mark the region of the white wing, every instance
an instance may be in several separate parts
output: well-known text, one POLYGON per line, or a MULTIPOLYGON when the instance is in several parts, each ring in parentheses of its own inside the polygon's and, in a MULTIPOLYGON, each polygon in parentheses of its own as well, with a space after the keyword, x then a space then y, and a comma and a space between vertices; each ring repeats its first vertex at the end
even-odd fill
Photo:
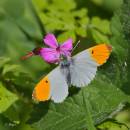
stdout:
POLYGON ((79 87, 83 87, 89 84, 94 77, 95 77, 97 69, 98 64, 92 59, 90 54, 89 51, 85 51, 87 50, 83 51, 82 52, 77 54, 77 55, 73 57, 73 62, 70 66, 71 82, 72 85, 79 87))
POLYGON ((71 84, 75 86, 80 87, 88 85, 95 76, 96 75, 97 67, 98 66, 99 66, 105 63, 109 57, 112 50, 112 47, 110 45, 104 44, 99 44, 101 45, 97 45, 88 49, 84 51, 83 51, 75 56, 73 58, 73 62, 70 67, 71 79, 71 84))
POLYGON ((68 86, 66 80, 64 76, 61 72, 60 67, 57 67, 57 68, 53 70, 53 71, 48 74, 48 77, 50 81, 51 91, 51 99, 55 101, 54 102, 58 103, 63 101, 68 95, 68 86))

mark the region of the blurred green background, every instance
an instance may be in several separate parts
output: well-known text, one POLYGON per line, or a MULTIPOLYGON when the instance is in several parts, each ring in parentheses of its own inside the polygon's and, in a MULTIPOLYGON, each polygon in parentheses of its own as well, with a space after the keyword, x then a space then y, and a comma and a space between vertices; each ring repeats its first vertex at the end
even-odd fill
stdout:
POLYGON ((54 0, 0 0, 0 130, 76 130, 94 130, 94 124, 97 130, 126 130, 130 129, 130 72, 130 47, 129 43, 130 39, 130 4, 129 0, 54 0), (45 75, 53 69, 56 65, 50 65, 44 62, 39 56, 35 56, 27 60, 23 61, 19 58, 36 47, 40 46, 44 46, 42 42, 43 38, 48 33, 54 33, 60 43, 71 37, 73 38, 74 44, 79 40, 81 41, 79 47, 75 50, 74 54, 94 45, 102 43, 112 44, 113 51, 111 56, 107 63, 98 69, 97 76, 91 84, 81 90, 74 87, 70 87, 70 95, 62 104, 56 104, 51 101, 48 101, 44 103, 36 103, 32 100, 31 95, 35 84, 45 75), (86 104, 82 101, 85 100, 86 104))

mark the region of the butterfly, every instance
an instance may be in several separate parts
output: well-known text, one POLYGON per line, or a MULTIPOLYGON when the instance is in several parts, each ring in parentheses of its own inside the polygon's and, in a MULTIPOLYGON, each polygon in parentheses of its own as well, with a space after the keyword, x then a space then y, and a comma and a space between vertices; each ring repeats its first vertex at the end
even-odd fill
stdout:
POLYGON ((71 58, 72 48, 72 39, 69 39, 62 44, 60 45, 58 44, 54 35, 52 34, 47 34, 44 40, 45 44, 49 46, 51 48, 38 48, 33 50, 31 54, 28 56, 32 56, 33 54, 38 55, 40 55, 46 62, 53 63, 57 63, 58 61, 59 66, 57 67, 48 74, 43 78, 40 81, 35 87, 32 95, 33 99, 37 100, 38 101, 45 101, 50 99, 54 101, 56 103, 60 103, 64 101, 68 95, 68 87, 71 85, 81 88, 88 85, 94 78, 96 74, 97 68, 99 66, 100 66, 106 62, 110 55, 112 50, 111 46, 104 43, 95 46, 87 49, 79 53, 72 57, 71 58))

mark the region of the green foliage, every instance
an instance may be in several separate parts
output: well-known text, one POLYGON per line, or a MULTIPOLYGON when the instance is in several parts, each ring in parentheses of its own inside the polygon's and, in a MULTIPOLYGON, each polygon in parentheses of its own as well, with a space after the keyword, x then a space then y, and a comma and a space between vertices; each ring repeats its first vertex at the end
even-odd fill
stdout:
POLYGON ((11 104, 12 105, 18 98, 16 95, 8 91, 2 84, 1 82, 0 85, 0 107, 1 105, 0 109, 0 113, 5 112, 3 111, 7 110, 8 106, 9 108, 11 104))
POLYGON ((0 60, 0 130, 71 130, 95 130, 96 128, 102 130, 108 129, 109 130, 126 130, 130 122, 121 121, 118 116, 114 119, 113 117, 123 108, 119 106, 126 106, 126 103, 130 103, 130 91, 129 87, 130 81, 130 47, 129 43, 130 39, 129 37, 130 31, 130 19, 129 15, 130 9, 130 4, 129 0, 125 0, 122 6, 123 0, 116 1, 106 0, 89 0, 85 1, 75 0, 25 0, 21 1, 15 0, 1 0, 0 4, 0 60), (61 43, 69 37, 72 37, 74 41, 81 39, 80 44, 76 51, 79 52, 88 47, 92 46, 94 42, 98 44, 102 42, 108 43, 112 45, 113 51, 111 56, 107 63, 100 68, 95 78, 87 87, 80 89, 73 87, 71 87, 69 91, 70 95, 63 103, 56 104, 51 101, 43 103, 35 104, 32 100, 31 95, 34 87, 38 80, 54 68, 46 63, 39 57, 33 57, 26 61, 21 61, 20 57, 32 50, 36 46, 42 46, 42 42, 43 34, 48 32, 54 33, 58 37, 58 41, 61 43), (116 10, 113 15, 108 14, 114 10, 116 10), (104 13, 102 13, 104 9, 104 13))
MULTIPOLYGON (((98 75, 94 81, 87 87, 83 89, 76 94, 75 94, 67 99, 64 103, 60 104, 55 104, 53 103, 49 104, 49 109, 47 113, 37 122, 32 124, 34 125, 33 126, 40 130, 45 130, 43 129, 50 130, 55 130, 59 129, 67 130, 71 129, 72 130, 79 129, 79 130, 88 128, 86 127, 88 126, 89 127, 90 124, 87 124, 88 120, 90 120, 88 116, 88 112, 86 111, 86 107, 89 107, 90 104, 90 108, 92 119, 94 120, 94 124, 98 124, 102 122, 105 118, 106 119, 111 112, 116 109, 121 102, 124 102, 129 100, 129 96, 126 95, 120 90, 115 86, 108 81, 107 80, 105 77, 101 77, 101 75, 98 75), (90 103, 89 104, 85 105, 85 103, 83 101, 83 97, 85 97, 85 101, 90 103), (84 91, 83 93, 81 92, 84 91)), ((39 113, 38 111, 37 115, 39 113)))
POLYGON ((79 10, 76 10, 76 2, 75 4, 74 0, 64 1, 59 0, 45 1, 47 0, 40 1, 41 4, 42 2, 42 7, 40 3, 39 5, 39 0, 33 0, 34 6, 36 6, 37 11, 40 18, 44 27, 45 27, 46 32, 63 31, 64 31, 64 34, 61 34, 65 36, 66 37, 62 39, 60 38, 63 36, 59 37, 59 42, 63 42, 67 36, 70 37, 72 37, 75 41, 76 37, 76 34, 80 36, 85 37, 87 32, 86 33, 87 26, 89 22, 89 18, 87 16, 87 10, 83 8, 79 10))
POLYGON ((114 11, 120 7, 123 3, 123 0, 113 0, 115 1, 111 0, 90 0, 93 2, 97 5, 102 7, 106 10, 110 11, 110 12, 114 11))
POLYGON ((107 20, 103 20, 99 18, 95 17, 91 20, 88 15, 88 11, 86 8, 82 8, 78 10, 77 11, 76 4, 74 1, 74 0, 65 1, 57 0, 48 1, 44 0, 43 1, 39 0, 33 0, 33 3, 35 7, 37 12, 40 19, 41 20, 46 32, 63 32, 62 34, 58 35, 58 40, 60 43, 63 42, 67 38, 72 37, 75 42, 77 36, 84 37, 89 37, 88 34, 88 32, 92 31, 92 35, 94 40, 100 42, 104 41, 105 42, 109 43, 109 40, 108 40, 106 35, 110 34, 109 25, 109 21, 107 20), (106 25, 102 27, 98 25, 106 25), (104 33, 103 34, 101 33, 100 32, 100 31, 104 33), (106 28, 103 28, 104 27, 106 28))

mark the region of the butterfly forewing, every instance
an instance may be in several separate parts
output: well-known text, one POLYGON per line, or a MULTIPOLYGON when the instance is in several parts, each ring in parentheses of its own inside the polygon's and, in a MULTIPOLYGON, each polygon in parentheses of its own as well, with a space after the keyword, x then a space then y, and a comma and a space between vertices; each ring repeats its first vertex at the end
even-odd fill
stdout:
POLYGON ((104 44, 100 44, 100 45, 95 46, 88 49, 87 48, 87 52, 88 50, 91 55, 91 57, 97 64, 98 62, 98 66, 99 66, 105 63, 109 57, 112 50, 112 47, 109 45, 104 44))
POLYGON ((70 65, 71 80, 71 84, 78 87, 83 87, 91 82, 91 80, 95 77, 97 69, 97 65, 99 65, 91 59, 91 56, 89 52, 85 51, 82 52, 73 57, 73 64, 70 65))
POLYGON ((79 53, 75 56, 73 58, 73 62, 74 60, 73 65, 72 63, 70 67, 71 77, 71 84, 78 87, 83 87, 89 84, 94 77, 95 77, 97 69, 97 66, 99 66, 106 62, 106 61, 108 58, 110 54, 111 50, 110 46, 109 46, 105 44, 101 44, 96 46, 95 46, 88 49, 79 53))

